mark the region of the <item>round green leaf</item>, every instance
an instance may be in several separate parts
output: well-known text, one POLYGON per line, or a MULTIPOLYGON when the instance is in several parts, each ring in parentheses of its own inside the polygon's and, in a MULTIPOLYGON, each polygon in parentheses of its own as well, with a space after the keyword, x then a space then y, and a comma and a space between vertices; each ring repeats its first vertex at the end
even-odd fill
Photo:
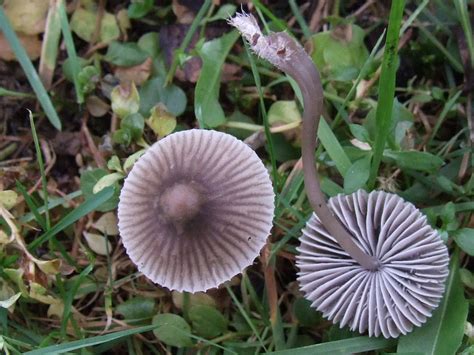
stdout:
POLYGON ((124 316, 125 319, 144 319, 149 318, 152 316, 155 306, 155 300, 151 298, 141 297, 136 297, 128 300, 117 306, 116 312, 124 316))
POLYGON ((95 194, 99 192, 105 188, 112 185, 118 181, 124 178, 124 174, 116 172, 114 173, 109 174, 102 176, 94 186, 92 192, 95 194))
POLYGON ((159 326, 153 330, 154 335, 162 342, 168 345, 179 347, 191 346, 193 344, 190 336, 189 335, 191 332, 191 328, 187 322, 181 317, 177 315, 169 313, 159 314, 153 317, 152 324, 159 326))
POLYGON ((318 324, 322 321, 322 317, 320 313, 310 306, 311 302, 303 298, 297 298, 293 304, 293 313, 299 323, 303 326, 313 326, 318 324))
POLYGON ((139 48, 145 52, 150 56, 153 58, 157 57, 159 53, 160 49, 159 48, 159 36, 158 32, 150 32, 146 33, 140 37, 137 43, 139 48))
POLYGON ((125 117, 121 122, 121 128, 124 129, 128 129, 131 134, 132 141, 133 140, 138 140, 142 135, 144 127, 145 121, 142 115, 138 113, 134 113, 125 117))
POLYGON ((270 125, 279 124, 287 124, 295 122, 300 122, 302 119, 301 114, 297 106, 296 101, 292 100, 281 100, 273 103, 270 108, 268 112, 268 121, 270 125))
POLYGON ((132 134, 129 129, 123 128, 124 129, 119 129, 114 132, 112 138, 115 143, 120 144, 127 146, 131 143, 132 138, 132 134))
POLYGON ((189 317, 192 323, 193 330, 200 335, 207 338, 212 338, 220 335, 225 332, 228 326, 228 322, 227 320, 220 311, 213 307, 205 305, 197 305, 192 307, 189 311, 189 317))
POLYGON ((349 168, 346 173, 344 177, 344 191, 348 194, 356 191, 359 189, 364 187, 369 178, 370 164, 370 156, 369 154, 364 157, 355 161, 349 168))
POLYGON ((151 128, 158 137, 163 137, 173 132, 177 124, 176 119, 173 115, 166 111, 166 107, 162 104, 157 104, 151 111, 151 115, 147 121, 147 125, 151 128))
POLYGON ((456 243, 463 251, 472 256, 474 256, 474 229, 472 228, 461 228, 454 233, 454 239, 456 243))
POLYGON ((143 63, 148 57, 148 53, 144 51, 135 43, 131 42, 127 43, 115 41, 112 41, 109 46, 106 54, 104 58, 107 61, 113 64, 118 66, 122 66, 126 67, 133 66, 143 63))
POLYGON ((128 14, 129 18, 134 19, 138 19, 143 17, 149 13, 152 10, 154 1, 152 0, 142 0, 136 1, 138 0, 132 1, 133 2, 129 5, 128 10, 128 14))
MULTIPOLYGON (((93 188, 102 177, 109 174, 105 169, 97 169, 84 171, 81 175, 80 182, 80 186, 83 193, 85 199, 91 199, 95 198, 93 191, 93 188)), ((96 209, 97 211, 104 212, 112 210, 116 208, 118 204, 119 196, 119 190, 117 181, 114 185, 114 193, 112 197, 101 205, 96 209)))
POLYGON ((157 77, 144 83, 139 91, 140 100, 140 113, 145 116, 149 115, 152 108, 159 103, 161 103, 165 105, 168 112, 176 116, 178 116, 184 112, 187 102, 186 96, 183 90, 174 84, 167 85, 165 86, 164 78, 160 77, 157 77))

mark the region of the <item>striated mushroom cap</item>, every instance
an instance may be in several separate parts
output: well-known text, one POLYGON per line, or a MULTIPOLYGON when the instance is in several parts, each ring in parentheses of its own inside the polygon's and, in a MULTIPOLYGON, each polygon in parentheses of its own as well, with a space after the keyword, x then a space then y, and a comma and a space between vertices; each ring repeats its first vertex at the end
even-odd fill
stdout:
POLYGON ((447 249, 437 233, 427 224, 425 216, 413 205, 394 194, 378 191, 368 193, 360 190, 352 194, 335 196, 329 200, 329 206, 351 234, 356 243, 368 254, 376 257, 381 266, 375 271, 366 270, 350 257, 328 233, 314 213, 307 223, 300 241, 296 263, 299 269, 298 278, 301 290, 316 309, 322 312, 323 316, 336 323, 340 323, 341 328, 346 325, 362 333, 367 331, 370 336, 398 337, 411 331, 414 326, 421 326, 437 307, 443 295, 445 281, 449 273, 448 268, 449 258, 447 249))
POLYGON ((118 208, 119 230, 128 255, 142 273, 154 282, 173 290, 195 292, 213 288, 230 279, 252 263, 264 245, 271 229, 274 209, 274 194, 268 172, 254 151, 231 135, 215 131, 193 129, 172 134, 156 143, 137 161, 124 183, 118 208))

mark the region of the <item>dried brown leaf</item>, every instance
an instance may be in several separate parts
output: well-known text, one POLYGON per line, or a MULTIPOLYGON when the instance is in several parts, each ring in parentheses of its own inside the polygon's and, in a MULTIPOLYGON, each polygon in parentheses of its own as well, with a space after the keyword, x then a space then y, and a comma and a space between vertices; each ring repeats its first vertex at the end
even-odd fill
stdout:
POLYGON ((15 31, 28 35, 35 35, 44 32, 46 19, 49 7, 49 0, 5 0, 3 7, 6 14, 9 19, 12 26, 15 31))
MULTIPOLYGON (((18 37, 21 43, 25 49, 30 59, 34 60, 40 57, 42 44, 36 35, 25 35, 17 33, 18 37)), ((8 61, 16 60, 16 57, 11 48, 8 42, 5 38, 1 32, 0 35, 0 59, 8 61)))
POLYGON ((144 62, 138 65, 130 67, 117 67, 115 70, 115 76, 119 79, 121 83, 128 83, 133 82, 137 85, 143 84, 150 76, 152 68, 152 58, 147 58, 144 62))

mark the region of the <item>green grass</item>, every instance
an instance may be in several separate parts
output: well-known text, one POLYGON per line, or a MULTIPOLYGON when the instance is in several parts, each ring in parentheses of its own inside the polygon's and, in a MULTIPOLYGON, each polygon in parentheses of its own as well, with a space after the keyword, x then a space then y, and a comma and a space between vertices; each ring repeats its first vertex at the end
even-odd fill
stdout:
MULTIPOLYGON (((279 180, 277 172, 276 160, 275 156, 274 149, 273 139, 269 128, 267 112, 264 101, 262 87, 260 78, 255 61, 251 53, 247 43, 244 43, 247 54, 250 64, 253 76, 258 92, 261 115, 263 119, 264 129, 266 140, 266 145, 268 148, 272 169, 272 174, 275 194, 278 201, 278 194, 279 180)), ((278 202, 275 203, 278 204, 278 202)))
POLYGON ((17 36, 11 27, 10 23, 2 7, 0 5, 0 29, 14 52, 29 82, 35 93, 37 98, 50 122, 56 129, 61 130, 61 122, 51 101, 49 96, 42 83, 25 50, 21 44, 17 36))
POLYGON ((77 103, 82 104, 84 101, 84 95, 83 91, 80 86, 78 77, 81 69, 75 47, 72 35, 67 16, 64 1, 60 0, 58 9, 60 24, 69 59, 70 59, 72 71, 73 81, 76 95, 77 103))
POLYGON ((53 237, 57 234, 77 221, 89 213, 93 211, 99 206, 109 199, 113 194, 113 187, 108 187, 95 194, 94 198, 87 200, 78 207, 66 215, 57 223, 53 227, 37 238, 29 245, 29 249, 33 250, 53 237))
POLYGON ((378 101, 376 115, 376 129, 377 133, 373 150, 373 155, 368 184, 370 190, 375 186, 375 182, 387 140, 392 124, 392 111, 395 88, 395 82, 397 67, 397 57, 399 38, 399 33, 405 4, 404 0, 392 2, 384 54, 380 79, 378 93, 378 101))
POLYGON ((42 198, 44 202, 45 214, 45 224, 46 230, 49 230, 51 226, 49 212, 47 208, 48 204, 48 199, 47 178, 45 172, 44 163, 42 153, 40 148, 39 141, 34 122, 32 113, 33 112, 29 111, 29 118, 31 130, 34 142, 36 156, 41 176, 41 181, 43 194, 42 198))
MULTIPOLYGON (((429 224, 435 227, 449 248, 451 263, 444 301, 425 325, 398 339, 371 338, 331 323, 305 301, 298 285, 295 261, 301 231, 312 212, 307 200, 300 158, 301 136, 294 124, 295 111, 282 116, 284 122, 269 121, 270 107, 277 101, 294 100, 301 104, 301 94, 295 82, 257 57, 219 17, 231 8, 208 0, 187 20, 181 12, 178 17, 189 25, 178 24, 173 9, 148 0, 134 3, 134 19, 125 30, 122 14, 129 4, 116 7, 107 2, 102 21, 122 32, 114 47, 124 42, 139 54, 131 60, 141 67, 117 67, 105 54, 111 46, 106 43, 90 43, 78 37, 77 27, 69 25, 75 10, 62 1, 56 2, 63 43, 47 42, 39 60, 31 62, 7 18, 9 9, 0 5, 0 30, 18 59, 0 65, 10 76, 0 77, 0 205, 10 207, 6 219, 0 218, 0 302, 20 293, 12 309, 0 308, 1 345, 12 354, 109 353, 285 354, 410 353, 469 353, 473 339, 464 334, 465 323, 472 320, 473 286, 472 255, 474 180, 472 176, 472 145, 468 120, 472 115, 471 95, 466 90, 473 53, 469 15, 472 5, 464 1, 396 1, 363 7, 364 3, 335 2, 321 13, 321 27, 314 31, 314 9, 296 1, 281 3, 253 1, 249 11, 255 15, 264 33, 285 30, 314 55, 322 52, 319 68, 324 88, 324 117, 318 129, 318 148, 315 155, 323 192, 329 197, 357 187, 390 191, 422 208, 429 224), (109 93, 125 73, 135 81, 143 107, 164 103, 157 120, 177 120, 176 131, 200 127, 226 132, 252 144, 269 173, 277 196, 269 244, 248 268, 221 287, 202 294, 173 292, 146 279, 130 260, 115 229, 121 180, 93 195, 95 184, 111 173, 127 174, 134 156, 160 139, 147 124, 148 112, 141 110, 137 122, 112 116, 109 93), (86 92, 78 80, 83 60, 99 69, 86 92), (46 92, 34 67, 45 61, 53 69, 52 84, 46 92), (103 253, 94 249, 83 233, 97 234, 110 242, 103 253), (60 273, 46 274, 36 265, 56 259, 61 261, 60 273), (184 40, 173 45, 158 32, 167 24, 184 40), (12 221, 27 249, 29 255, 10 240, 12 221), (324 29, 331 31, 325 42, 312 43, 313 36, 324 29), (119 142, 114 133, 119 129, 134 137, 119 142), (348 23, 361 27, 363 39, 357 43, 357 30, 348 31, 348 23), (461 57, 457 33, 466 38, 461 57), (182 71, 194 80, 183 80, 182 71), (102 117, 92 114, 104 110, 102 117)), ((48 42, 47 34, 35 35, 48 42)))
POLYGON ((184 55, 186 50, 190 43, 198 27, 208 11, 208 10, 211 5, 212 0, 205 0, 196 16, 190 26, 181 44, 174 54, 173 60, 170 67, 166 77, 166 83, 171 83, 173 79, 175 73, 180 61, 180 56, 184 55))

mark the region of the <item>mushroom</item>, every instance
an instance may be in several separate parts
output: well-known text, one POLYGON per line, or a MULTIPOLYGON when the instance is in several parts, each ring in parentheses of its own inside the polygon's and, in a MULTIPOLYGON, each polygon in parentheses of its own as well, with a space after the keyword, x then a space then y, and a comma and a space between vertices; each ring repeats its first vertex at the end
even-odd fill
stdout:
POLYGON ((445 279, 448 275, 448 253, 446 247, 435 230, 428 225, 425 216, 412 204, 404 200, 395 194, 379 191, 367 192, 361 190, 346 196, 341 194, 329 199, 329 206, 365 252, 376 257, 380 264, 379 269, 375 272, 362 267, 338 244, 314 213, 303 230, 296 263, 299 269, 298 281, 305 296, 326 317, 341 326, 349 325, 350 329, 362 332, 368 331, 369 336, 397 337, 411 331, 413 327, 422 325, 431 314, 432 309, 438 305, 443 295, 445 279))
POLYGON ((121 193, 118 211, 120 234, 128 255, 142 273, 154 282, 173 290, 194 292, 207 290, 218 286, 239 273, 257 257, 266 240, 272 226, 274 203, 274 194, 267 170, 253 150, 231 135, 215 131, 194 129, 175 133, 153 144, 136 163, 126 179, 121 193))
POLYGON ((263 35, 254 17, 246 14, 239 14, 228 21, 242 33, 254 52, 293 78, 300 86, 304 105, 302 136, 302 153, 305 187, 309 202, 315 212, 306 224, 296 260, 299 270, 298 279, 302 292, 324 316, 343 325, 349 324, 351 329, 377 336, 394 337, 411 331, 414 326, 420 326, 438 305, 444 291, 444 283, 448 274, 448 252, 440 237, 426 222, 426 218, 413 206, 395 195, 379 191, 368 193, 362 191, 346 196, 340 195, 331 199, 328 206, 321 190, 314 160, 314 153, 316 146, 316 133, 323 106, 323 92, 319 74, 311 59, 300 45, 284 32, 263 35))

